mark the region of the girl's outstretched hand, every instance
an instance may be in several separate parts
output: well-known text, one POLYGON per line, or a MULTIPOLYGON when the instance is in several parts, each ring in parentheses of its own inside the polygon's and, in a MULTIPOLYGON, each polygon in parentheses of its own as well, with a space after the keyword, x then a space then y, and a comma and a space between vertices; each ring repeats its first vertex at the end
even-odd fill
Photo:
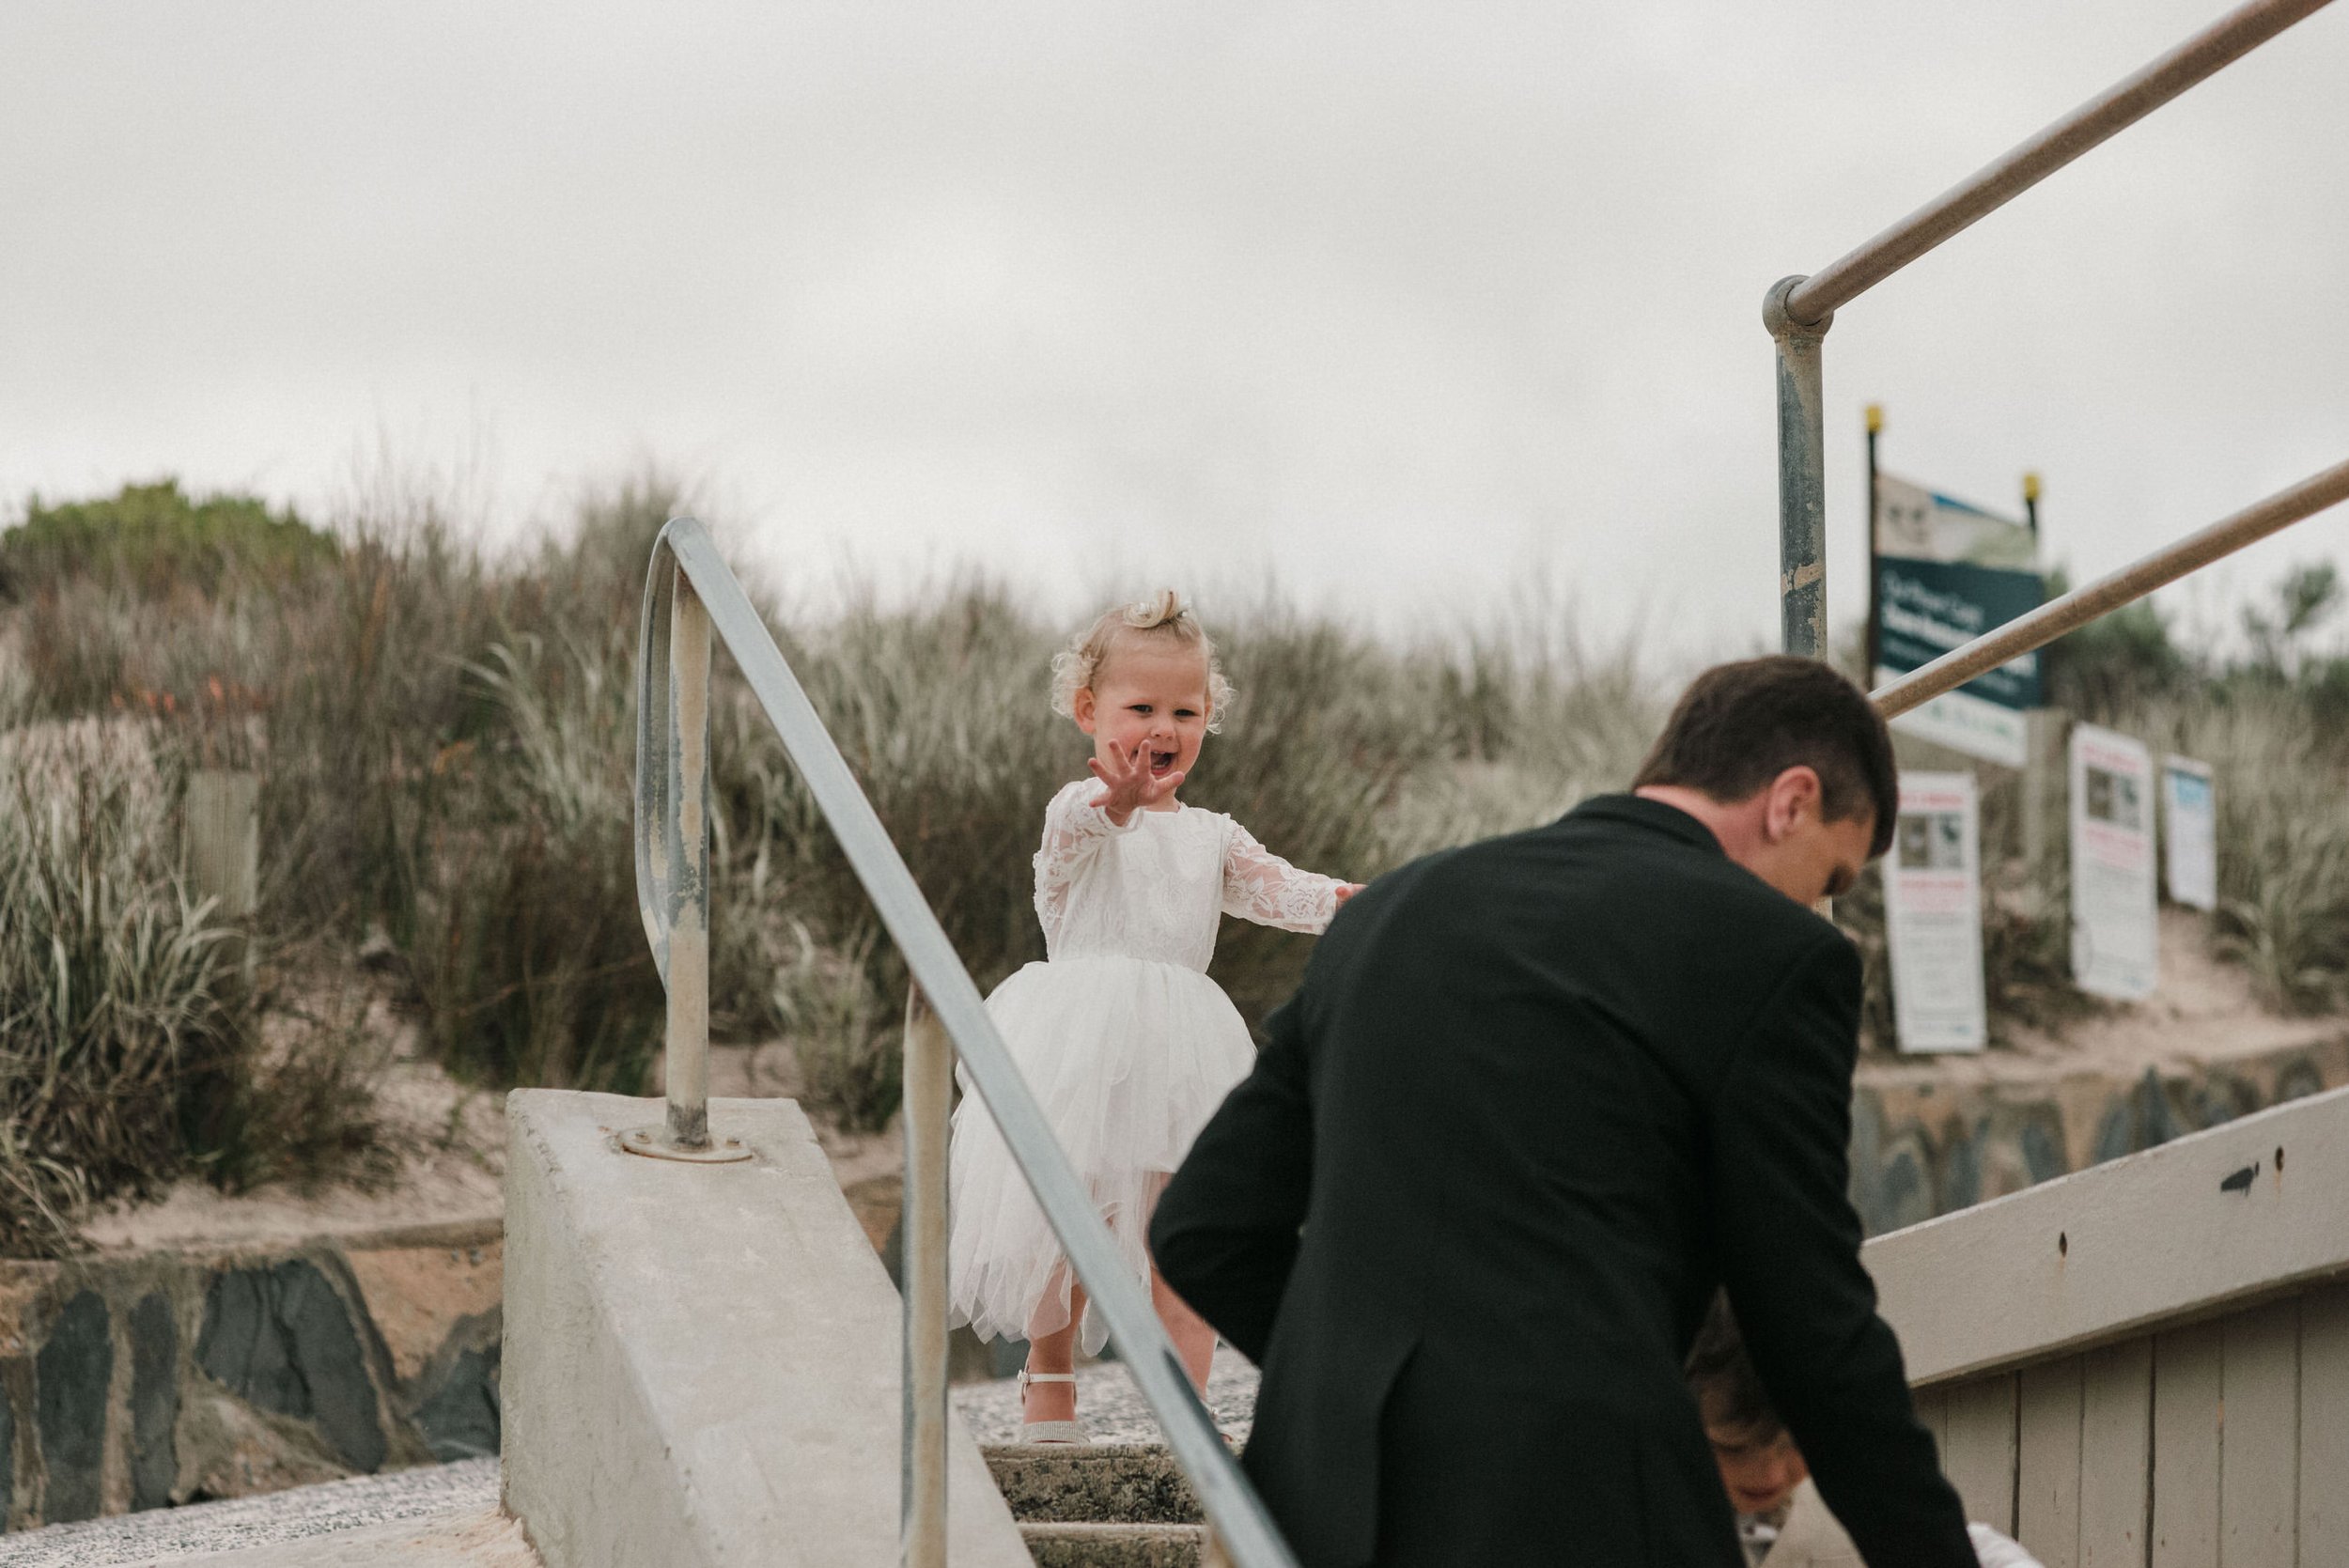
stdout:
POLYGON ((1111 760, 1106 766, 1098 756, 1087 759, 1088 768, 1106 788, 1089 803, 1104 810, 1115 825, 1124 828, 1135 810, 1145 808, 1171 795, 1187 775, 1178 770, 1155 778, 1143 758, 1148 744, 1145 737, 1130 753, 1121 755, 1117 748, 1111 748, 1111 760))
POLYGON ((1355 883, 1346 883, 1338 887, 1334 893, 1334 907, 1342 908, 1351 896, 1363 890, 1366 884, 1355 883))

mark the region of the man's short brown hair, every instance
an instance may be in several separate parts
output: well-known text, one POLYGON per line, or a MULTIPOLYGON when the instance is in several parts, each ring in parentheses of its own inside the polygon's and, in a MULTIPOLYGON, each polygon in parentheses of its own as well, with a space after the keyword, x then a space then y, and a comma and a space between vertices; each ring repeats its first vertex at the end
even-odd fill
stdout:
POLYGON ((1898 811, 1897 774, 1887 725, 1864 692, 1828 666, 1815 660, 1780 655, 1719 665, 1702 675, 1683 694, 1639 771, 1633 786, 1670 785, 1693 788, 1722 803, 1749 800, 1791 767, 1808 765, 1820 778, 1823 816, 1838 822, 1874 813, 1871 856, 1883 854, 1892 841, 1898 811))

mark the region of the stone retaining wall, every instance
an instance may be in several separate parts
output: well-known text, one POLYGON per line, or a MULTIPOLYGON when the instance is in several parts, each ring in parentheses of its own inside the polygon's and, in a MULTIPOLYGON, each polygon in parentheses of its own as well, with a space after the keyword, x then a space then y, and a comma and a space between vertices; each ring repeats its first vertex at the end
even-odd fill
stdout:
POLYGON ((499 1224, 417 1227, 274 1249, 185 1250, 40 1263, 0 1262, 0 1528, 18 1529, 132 1510, 260 1492, 390 1468, 498 1452, 503 1240, 499 1224))
POLYGON ((2042 1071, 2038 1063, 1981 1059, 1986 1075, 1978 1081, 1951 1081, 1952 1069, 1911 1063, 1862 1065, 1856 1087, 1852 1151, 1852 1194, 1870 1235, 1883 1234, 2137 1152, 2286 1101, 2349 1084, 2349 1032, 2264 1052, 2150 1066, 2136 1079, 2086 1071, 2042 1071))

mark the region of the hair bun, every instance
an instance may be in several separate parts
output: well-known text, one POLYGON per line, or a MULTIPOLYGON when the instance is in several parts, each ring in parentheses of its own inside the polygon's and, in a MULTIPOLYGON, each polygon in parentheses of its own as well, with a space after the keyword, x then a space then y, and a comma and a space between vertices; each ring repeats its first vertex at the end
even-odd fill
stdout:
POLYGON ((1174 588, 1168 588, 1152 597, 1136 602, 1127 607, 1122 617, 1126 625, 1140 629, 1150 629, 1180 620, 1186 613, 1181 595, 1174 588))

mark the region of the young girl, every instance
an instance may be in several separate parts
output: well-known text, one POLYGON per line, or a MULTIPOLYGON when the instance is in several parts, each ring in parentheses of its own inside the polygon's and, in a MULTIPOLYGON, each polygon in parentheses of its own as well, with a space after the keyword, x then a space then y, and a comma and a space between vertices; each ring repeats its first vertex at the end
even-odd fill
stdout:
MULTIPOLYGON (((1743 1346, 1741 1334, 1725 1294, 1719 1294, 1686 1360, 1686 1378, 1737 1520, 1738 1532, 1750 1568, 1859 1568, 1859 1554, 1812 1483, 1803 1456, 1776 1413, 1743 1346)), ((1981 1568, 2041 1568, 2039 1561, 2015 1541, 1983 1523, 1972 1523, 1968 1529, 1981 1568)))
MULTIPOLYGON (((1317 934, 1357 885, 1299 871, 1269 852, 1229 816, 1184 806, 1174 796, 1232 695, 1202 628, 1172 590, 1150 600, 1104 613, 1054 660, 1054 706, 1094 740, 1091 777, 1062 787, 1047 808, 1034 894, 1049 956, 1012 974, 988 999, 989 1011, 1058 1140, 1094 1195, 1128 1266, 1151 1284, 1154 1304, 1195 1385, 1205 1389, 1214 1333, 1157 1280, 1145 1251, 1145 1230, 1157 1198, 1206 1120, 1252 1064, 1253 1044, 1232 1002, 1206 974, 1221 914, 1317 934)), ((956 1115, 950 1165, 953 1321, 1031 1343, 1021 1380, 1026 1441, 1089 1442, 1074 1415, 1073 1344, 1097 1353, 1107 1338, 984 1105, 968 1094, 956 1115)))

